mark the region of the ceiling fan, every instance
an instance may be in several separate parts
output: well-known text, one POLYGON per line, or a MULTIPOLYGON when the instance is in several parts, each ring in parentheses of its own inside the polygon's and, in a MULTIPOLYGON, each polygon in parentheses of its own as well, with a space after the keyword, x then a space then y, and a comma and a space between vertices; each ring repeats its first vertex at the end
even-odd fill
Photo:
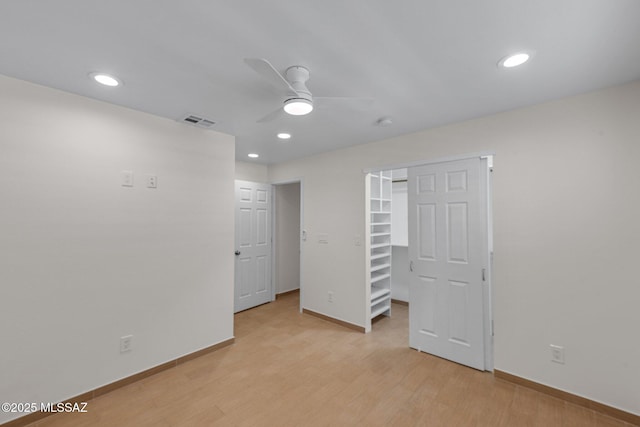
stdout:
POLYGON ((257 123, 262 123, 271 121, 279 117, 284 113, 292 115, 305 115, 311 113, 315 105, 324 104, 328 105, 336 102, 349 104, 356 104, 368 106, 373 103, 373 99, 369 98, 341 97, 313 97, 310 91, 306 86, 306 82, 309 80, 310 72, 306 67, 298 65, 288 67, 283 75, 275 69, 271 63, 265 59, 257 58, 245 58, 244 62, 251 68, 276 88, 284 98, 283 105, 260 119, 257 123))

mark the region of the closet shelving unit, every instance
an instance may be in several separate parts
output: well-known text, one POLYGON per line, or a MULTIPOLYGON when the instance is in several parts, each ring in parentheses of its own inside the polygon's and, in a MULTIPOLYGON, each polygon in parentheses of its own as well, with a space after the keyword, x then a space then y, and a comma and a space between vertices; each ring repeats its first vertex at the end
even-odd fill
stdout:
POLYGON ((371 290, 370 294, 371 314, 371 319, 381 315, 390 316, 391 306, 391 212, 392 182, 391 171, 382 171, 370 174, 370 235, 371 239, 370 246, 370 282, 371 290))

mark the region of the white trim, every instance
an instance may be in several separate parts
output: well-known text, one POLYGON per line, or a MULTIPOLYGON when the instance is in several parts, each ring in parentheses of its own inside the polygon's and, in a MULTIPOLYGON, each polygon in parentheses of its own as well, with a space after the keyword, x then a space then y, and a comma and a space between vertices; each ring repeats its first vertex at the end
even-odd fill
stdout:
POLYGON ((370 281, 371 250, 371 204, 370 200, 371 192, 371 173, 369 172, 364 175, 365 183, 365 227, 363 236, 365 255, 365 278, 364 282, 366 306, 365 311, 365 324, 364 322, 365 333, 369 333, 372 329, 371 314, 371 285, 370 281))
POLYGON ((302 240, 302 236, 304 228, 304 178, 300 178, 300 229, 299 233, 300 251, 300 283, 299 306, 299 312, 302 313, 304 305, 304 288, 303 284, 305 275, 303 273, 304 242, 302 240))
POLYGON ((272 197, 271 204, 272 207, 271 212, 271 224, 272 229, 271 246, 271 254, 272 252, 271 261, 271 284, 271 302, 275 301, 276 297, 276 252, 275 248, 276 242, 276 213, 277 215, 276 197, 277 185, 271 185, 271 193, 272 197))
POLYGON ((276 181, 269 182, 271 183, 269 184, 276 185, 282 185, 298 183, 302 183, 303 179, 302 177, 297 177, 299 178, 294 178, 286 180, 276 181))
POLYGON ((482 207, 485 217, 485 226, 483 230, 484 238, 484 259, 485 279, 483 283, 484 328, 485 370, 492 372, 494 368, 494 354, 492 328, 493 319, 492 302, 492 279, 493 275, 492 266, 493 236, 492 199, 492 189, 491 172, 493 165, 493 156, 481 157, 481 176, 481 185, 485 198, 482 202, 482 207))
POLYGON ((432 164, 449 162, 453 161, 464 160, 472 158, 489 158, 492 166, 493 162, 493 157, 496 153, 487 151, 488 152, 483 152, 438 158, 432 159, 409 162, 386 165, 378 167, 362 169, 364 174, 388 170, 407 168, 412 167, 432 164))

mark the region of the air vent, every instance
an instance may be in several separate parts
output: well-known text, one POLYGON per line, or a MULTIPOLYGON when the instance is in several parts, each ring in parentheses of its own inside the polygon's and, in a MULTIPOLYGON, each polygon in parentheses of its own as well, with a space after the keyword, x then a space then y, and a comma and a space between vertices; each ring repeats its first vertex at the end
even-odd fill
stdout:
POLYGON ((187 114, 189 115, 184 116, 180 121, 188 123, 193 125, 199 127, 207 129, 212 127, 215 123, 213 120, 207 119, 197 115, 191 114, 187 114))

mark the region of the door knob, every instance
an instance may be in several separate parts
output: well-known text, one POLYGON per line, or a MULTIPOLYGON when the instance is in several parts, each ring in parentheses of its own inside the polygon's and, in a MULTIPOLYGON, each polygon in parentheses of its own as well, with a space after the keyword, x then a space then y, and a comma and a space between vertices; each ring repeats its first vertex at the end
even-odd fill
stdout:
POLYGON ((238 256, 242 253, 238 250, 236 250, 235 253, 236 256, 238 256))

